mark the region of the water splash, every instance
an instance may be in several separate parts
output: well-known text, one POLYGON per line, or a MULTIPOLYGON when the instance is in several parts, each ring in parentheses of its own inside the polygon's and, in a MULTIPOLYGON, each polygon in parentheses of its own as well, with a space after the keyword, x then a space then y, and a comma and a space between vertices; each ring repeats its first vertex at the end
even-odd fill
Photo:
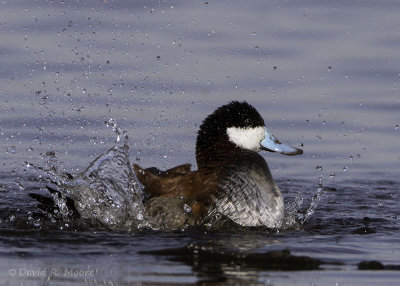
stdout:
POLYGON ((144 222, 143 218, 144 210, 142 199, 142 191, 132 170, 129 160, 129 148, 126 141, 122 147, 114 147, 98 157, 92 162, 86 170, 75 176, 62 172, 59 172, 55 166, 48 169, 43 169, 56 185, 57 190, 52 192, 52 197, 55 204, 58 208, 59 215, 65 220, 71 217, 71 205, 68 204, 68 200, 72 201, 74 210, 84 219, 113 229, 118 229, 129 230, 143 226, 144 222))
POLYGON ((314 195, 311 200, 310 204, 303 215, 301 217, 301 223, 303 224, 314 214, 315 210, 318 205, 319 202, 322 198, 324 194, 324 189, 322 185, 322 178, 320 177, 318 182, 318 186, 314 195))
POLYGON ((122 130, 118 125, 115 119, 111 118, 109 120, 104 122, 104 123, 107 127, 111 127, 116 135, 116 143, 119 143, 121 140, 121 134, 125 141, 128 139, 128 138, 126 130, 122 130))
POLYGON ((322 177, 320 177, 318 181, 318 185, 313 196, 312 196, 311 200, 308 205, 304 209, 304 197, 299 194, 297 194, 293 202, 287 206, 286 211, 286 216, 283 229, 300 228, 314 213, 318 205, 324 194, 324 188, 322 184, 322 177))
POLYGON ((132 171, 129 159, 129 149, 126 144, 122 147, 113 147, 106 153, 98 157, 86 170, 70 181, 60 186, 65 194, 74 200, 76 209, 83 218, 94 220, 113 228, 118 227, 129 228, 137 226, 143 219, 143 207, 136 178, 132 171))

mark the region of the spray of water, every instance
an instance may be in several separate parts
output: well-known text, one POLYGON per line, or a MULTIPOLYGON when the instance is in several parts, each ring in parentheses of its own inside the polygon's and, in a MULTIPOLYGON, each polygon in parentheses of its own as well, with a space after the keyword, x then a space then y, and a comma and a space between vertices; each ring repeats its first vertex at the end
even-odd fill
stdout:
POLYGON ((286 211, 286 216, 283 229, 287 229, 300 228, 314 213, 318 205, 324 194, 324 188, 322 184, 322 177, 319 177, 318 184, 314 194, 308 204, 304 207, 304 198, 301 194, 297 194, 293 202, 287 206, 286 211))
POLYGON ((46 167, 38 167, 30 164, 33 169, 41 173, 40 178, 49 188, 54 203, 56 207, 55 215, 63 220, 68 221, 75 213, 84 220, 111 228, 115 228, 127 230, 137 228, 146 225, 143 218, 144 208, 142 201, 143 196, 141 187, 132 169, 129 158, 128 136, 117 125, 114 120, 110 119, 107 124, 112 127, 116 135, 116 141, 121 143, 121 135, 123 135, 123 145, 114 147, 98 157, 90 164, 86 170, 78 174, 74 175, 61 171, 57 167, 57 162, 47 162, 46 167))

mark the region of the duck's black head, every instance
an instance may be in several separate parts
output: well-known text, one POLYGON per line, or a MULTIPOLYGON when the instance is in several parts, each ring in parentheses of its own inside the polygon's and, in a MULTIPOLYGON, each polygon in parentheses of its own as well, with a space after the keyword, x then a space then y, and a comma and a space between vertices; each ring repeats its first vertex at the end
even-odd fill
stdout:
POLYGON ((217 109, 204 120, 200 126, 198 133, 196 145, 196 152, 197 158, 203 151, 208 150, 212 147, 218 148, 217 144, 226 144, 241 148, 259 152, 262 149, 274 152, 279 152, 288 155, 294 155, 301 154, 302 150, 284 145, 278 140, 266 129, 263 118, 253 106, 244 101, 233 101, 228 104, 222 106, 217 109))
POLYGON ((244 101, 241 102, 237 101, 233 101, 228 104, 222 106, 217 109, 204 120, 200 126, 198 133, 196 145, 196 150, 205 150, 214 145, 223 137, 227 140, 229 140, 227 132, 228 128, 234 127, 243 129, 248 128, 264 127, 264 120, 253 106, 244 101))

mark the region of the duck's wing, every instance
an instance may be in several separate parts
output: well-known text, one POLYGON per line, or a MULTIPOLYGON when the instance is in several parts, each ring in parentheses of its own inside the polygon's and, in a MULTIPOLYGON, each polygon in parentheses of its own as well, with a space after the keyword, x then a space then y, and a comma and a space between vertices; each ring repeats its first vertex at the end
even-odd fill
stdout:
POLYGON ((199 222, 208 211, 213 202, 213 196, 217 191, 218 186, 216 173, 205 169, 203 170, 192 171, 186 172, 189 165, 182 165, 166 171, 161 176, 154 173, 154 169, 143 169, 135 163, 133 167, 139 181, 145 186, 144 190, 145 192, 154 196, 163 196, 167 197, 178 196, 184 199, 189 199, 191 202, 191 210, 196 220, 199 222), (175 170, 172 173, 171 170, 175 170), (183 170, 185 172, 179 172, 183 170))
POLYGON ((180 165, 176 167, 163 171, 153 167, 145 169, 134 163, 133 168, 139 181, 145 186, 145 192, 149 194, 157 196, 166 195, 179 195, 179 190, 177 189, 177 185, 180 180, 180 178, 191 173, 190 169, 191 165, 189 164, 180 165))
POLYGON ((202 170, 194 171, 190 171, 190 164, 181 165, 163 172, 155 172, 154 168, 144 169, 135 163, 133 167, 137 177, 144 186, 147 193, 152 195, 161 196, 173 196, 177 195, 194 200, 203 201, 210 193, 214 193, 217 189, 217 176, 213 173, 202 170))
MULTIPOLYGON (((165 171, 159 170, 158 168, 154 167, 146 168, 145 170, 150 172, 158 176, 164 177, 168 177, 181 176, 186 174, 190 172, 191 170, 191 164, 184 164, 169 169, 165 171)), ((143 168, 138 167, 141 169, 143 168)))

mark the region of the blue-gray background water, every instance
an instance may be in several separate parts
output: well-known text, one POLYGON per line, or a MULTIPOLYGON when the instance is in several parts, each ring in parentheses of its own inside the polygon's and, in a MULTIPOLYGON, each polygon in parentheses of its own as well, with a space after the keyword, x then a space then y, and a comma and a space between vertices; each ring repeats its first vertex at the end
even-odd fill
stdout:
POLYGON ((0 3, 0 156, 1 160, 0 179, 0 282, 5 285, 113 285, 222 283, 264 285, 397 285, 400 275, 398 270, 373 272, 357 270, 358 262, 375 259, 386 265, 400 265, 399 179, 400 69, 400 3, 396 1, 220 1, 108 1, 4 1, 0 3), (304 149, 303 156, 292 157, 263 153, 288 205, 299 198, 309 202, 321 183, 325 191, 313 214, 300 229, 280 232, 250 231, 243 230, 216 232, 199 231, 165 232, 150 231, 122 232, 91 228, 85 230, 50 222, 31 221, 31 214, 36 211, 36 204, 27 194, 43 189, 45 184, 34 166, 50 167, 73 173, 80 173, 99 155, 121 142, 117 133, 129 135, 130 161, 166 169, 185 162, 195 165, 194 147, 197 129, 202 119, 216 108, 231 100, 245 100, 258 108, 270 130, 283 141, 304 149), (341 263, 312 271, 288 272, 252 269, 222 264, 215 271, 186 262, 170 260, 167 256, 141 255, 141 251, 173 248, 210 242, 233 251, 260 252, 289 249, 293 255, 304 255, 341 263))

